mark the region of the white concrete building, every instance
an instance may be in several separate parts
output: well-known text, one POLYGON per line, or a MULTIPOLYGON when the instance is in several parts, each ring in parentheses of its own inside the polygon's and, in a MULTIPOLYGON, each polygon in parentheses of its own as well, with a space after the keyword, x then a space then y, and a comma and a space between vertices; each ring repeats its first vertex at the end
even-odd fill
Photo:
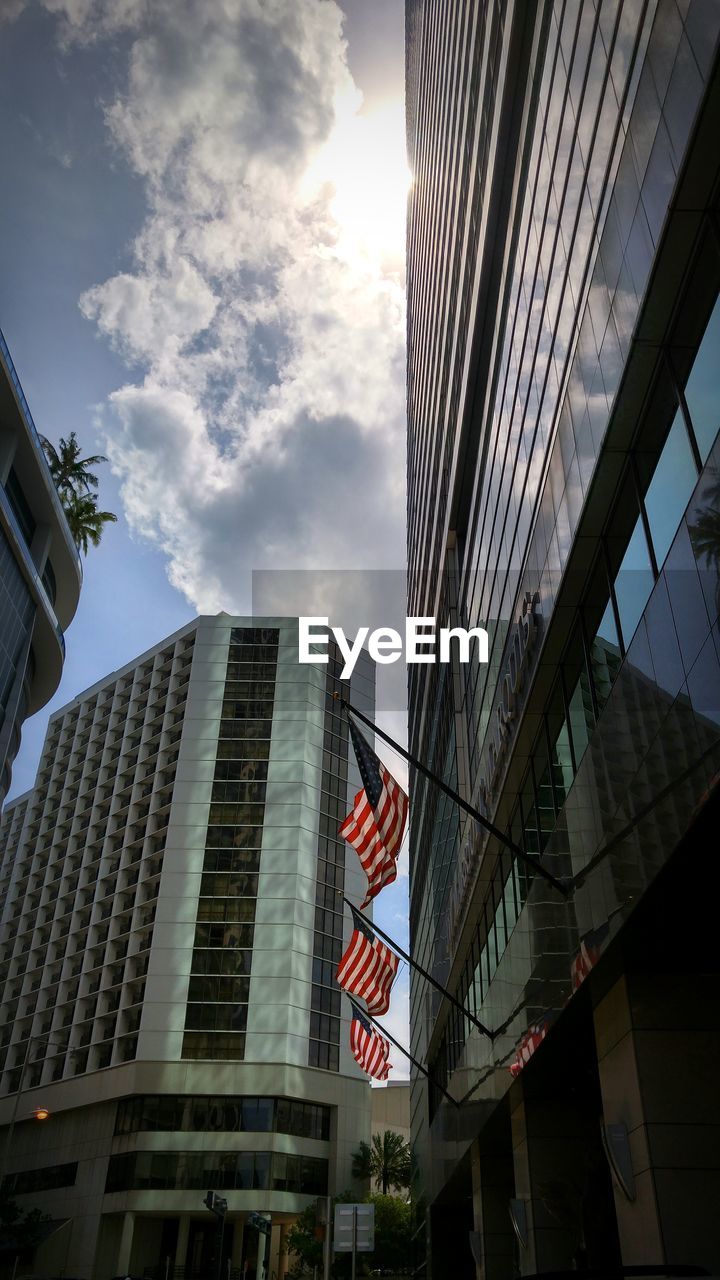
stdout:
MULTIPOLYGON (((5 1186, 24 1208, 40 1207, 62 1225, 17 1271, 105 1280, 122 1273, 215 1274, 219 1232, 202 1199, 210 1189, 228 1199, 222 1274, 255 1274, 258 1232, 243 1224, 252 1210, 272 1214, 271 1271, 285 1274, 287 1225, 312 1199, 351 1187, 351 1155, 370 1130, 370 1087, 349 1052, 347 1016, 332 974, 350 927, 343 917, 341 893, 361 897, 365 880, 355 853, 336 839, 337 826, 360 784, 337 701, 340 664, 299 665, 296 620, 218 617, 199 618, 56 713, 50 721, 35 789, 7 806, 1 831, 0 1038, 0 1157, 5 1186), (51 1112, 44 1124, 33 1118, 38 1105, 51 1112)), ((365 654, 353 676, 351 698, 370 714, 374 704, 374 669, 365 654)))

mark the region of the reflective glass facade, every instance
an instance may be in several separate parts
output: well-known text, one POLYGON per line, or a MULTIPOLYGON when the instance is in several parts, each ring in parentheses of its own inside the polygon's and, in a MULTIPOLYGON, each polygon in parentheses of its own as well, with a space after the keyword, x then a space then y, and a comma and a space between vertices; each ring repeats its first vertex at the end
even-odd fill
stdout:
POLYGON ((63 628, 69 625, 77 605, 81 576, 79 559, 5 340, 0 332, 0 809, 9 790, 13 763, 19 747, 22 720, 47 702, 59 684, 64 656, 63 628))
MULTIPOLYGON (((418 1191, 431 1206, 478 1158, 485 1124, 504 1125, 522 1095, 523 1037, 553 1045, 553 1024, 573 1000, 573 970, 591 932, 607 947, 621 932, 702 806, 719 759, 720 701, 717 638, 717 433, 720 426, 720 240, 718 236, 717 47, 720 12, 696 3, 458 4, 451 13, 421 0, 408 6, 408 138, 414 177, 408 232, 408 526, 410 578, 408 613, 434 615, 440 625, 486 626, 491 660, 454 669, 417 666, 409 674, 412 748, 506 834, 518 852, 490 839, 420 778, 412 779, 411 937, 414 954, 496 1035, 491 1041, 414 976, 410 1003, 414 1053, 465 1107, 457 1112, 419 1076, 413 1084, 413 1139, 418 1165, 418 1191), (566 902, 534 872, 533 858, 571 885, 566 902)), ((519 1146, 510 1150, 507 1198, 534 1194, 521 1180, 519 1146)), ((545 1269, 520 1255, 515 1270, 545 1269)), ((541 1257, 538 1217, 531 1247, 541 1257)), ((597 1265, 620 1260, 596 1254, 597 1265)))

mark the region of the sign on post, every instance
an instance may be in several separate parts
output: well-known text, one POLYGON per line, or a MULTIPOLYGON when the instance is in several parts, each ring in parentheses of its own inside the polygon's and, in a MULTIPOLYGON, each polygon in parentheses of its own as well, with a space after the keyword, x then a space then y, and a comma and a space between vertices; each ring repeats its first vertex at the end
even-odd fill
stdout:
POLYGON ((375 1246, 374 1235, 374 1218, 375 1206, 371 1204, 336 1204, 334 1215, 334 1242, 333 1247, 335 1252, 372 1252, 375 1246))
POLYGON ((251 1212, 248 1217, 248 1225, 254 1227, 260 1232, 269 1235, 271 1231, 271 1219, 263 1214, 256 1212, 251 1212))

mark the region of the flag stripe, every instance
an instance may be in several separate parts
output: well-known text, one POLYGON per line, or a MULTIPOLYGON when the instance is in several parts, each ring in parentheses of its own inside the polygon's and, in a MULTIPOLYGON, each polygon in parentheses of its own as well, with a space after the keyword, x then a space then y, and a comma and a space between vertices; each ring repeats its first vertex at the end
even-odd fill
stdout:
POLYGON ((359 1008, 352 1003, 353 1015, 350 1030, 350 1045, 354 1058, 365 1072, 378 1080, 387 1080, 391 1066, 388 1061, 390 1045, 387 1039, 379 1034, 364 1016, 359 1008))
POLYGON ((391 988, 399 966, 399 958, 373 934, 363 921, 363 929, 355 928, 347 948, 339 964, 336 976, 339 985, 348 993, 362 998, 366 1001, 369 1012, 374 1015, 385 1014, 389 1010, 391 988))
POLYGON ((397 876, 396 864, 404 834, 408 810, 408 797, 396 781, 385 768, 351 721, 350 731, 364 787, 355 797, 353 807, 339 828, 339 834, 355 848, 368 879, 368 890, 362 906, 366 906, 386 884, 391 883, 397 876))

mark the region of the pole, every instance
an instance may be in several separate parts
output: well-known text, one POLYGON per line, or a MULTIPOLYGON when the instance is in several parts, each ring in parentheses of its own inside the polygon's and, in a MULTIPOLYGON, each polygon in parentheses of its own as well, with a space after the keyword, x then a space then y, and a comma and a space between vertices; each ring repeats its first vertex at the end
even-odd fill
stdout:
POLYGON ((394 749, 409 763, 473 818, 492 836, 512 851, 517 858, 530 867, 567 899, 569 888, 543 867, 539 860, 529 855, 506 834, 497 827, 434 773, 362 713, 352 706, 346 699, 339 698, 341 705, 349 712, 362 721, 394 749))
POLYGON ((29 1037, 20 1073, 20 1077, 15 1097, 13 1108, 3 1149, 2 1160, 0 1164, 0 1188, 8 1170, 13 1136, 19 1110, 20 1100, 32 1045, 38 1039, 29 1037))
POLYGON ((356 1280, 356 1243, 357 1207, 354 1203, 352 1206, 352 1243, 351 1280, 356 1280))
POLYGON ((474 1016, 451 994, 449 990, 432 977, 430 973, 412 959, 410 955, 397 945, 392 938, 373 921, 368 920, 359 909, 352 904, 344 894, 343 901, 358 915, 366 922, 371 930, 376 933, 396 951, 398 955, 410 965, 469 1019, 481 1032, 492 1040, 495 1036, 493 1032, 474 1016))
POLYGON ((364 1015, 392 1044, 402 1052, 417 1069, 421 1071, 432 1084, 456 1107, 460 1105, 435 1079, 428 1069, 422 1064, 405 1048, 398 1042, 390 1032, 386 1029, 365 1009, 364 1015))
POLYGON ((222 1280, 222 1261, 224 1237, 225 1217, 225 1213, 220 1215, 220 1233, 219 1248, 217 1272, 217 1280, 222 1280))
POLYGON ((323 1280, 330 1280, 331 1255, 332 1251, 332 1202, 331 1197, 326 1196, 326 1221, 325 1236, 323 1244, 323 1280))
POLYGON ((263 1280, 268 1280, 270 1270, 271 1236, 272 1227, 271 1224, 271 1215, 268 1215, 269 1219, 269 1229, 265 1234, 265 1242, 263 1268, 263 1280))

